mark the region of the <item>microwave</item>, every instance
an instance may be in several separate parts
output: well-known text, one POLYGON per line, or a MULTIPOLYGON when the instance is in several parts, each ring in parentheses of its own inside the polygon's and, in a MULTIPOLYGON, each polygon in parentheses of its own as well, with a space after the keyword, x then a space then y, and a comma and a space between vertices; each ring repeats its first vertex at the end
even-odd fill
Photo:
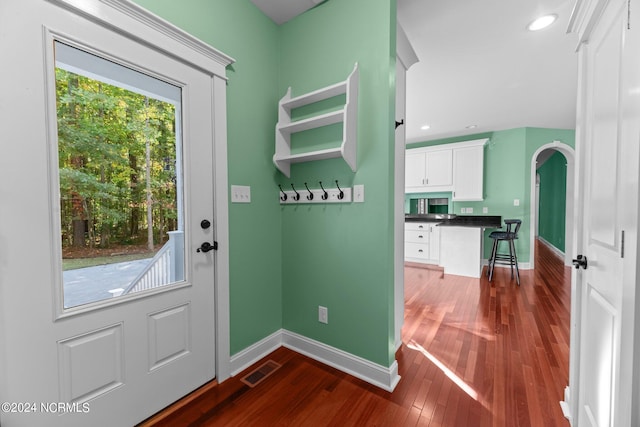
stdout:
POLYGON ((449 199, 447 198, 437 197, 439 198, 425 198, 415 199, 415 213, 420 214, 448 214, 449 204, 449 199))

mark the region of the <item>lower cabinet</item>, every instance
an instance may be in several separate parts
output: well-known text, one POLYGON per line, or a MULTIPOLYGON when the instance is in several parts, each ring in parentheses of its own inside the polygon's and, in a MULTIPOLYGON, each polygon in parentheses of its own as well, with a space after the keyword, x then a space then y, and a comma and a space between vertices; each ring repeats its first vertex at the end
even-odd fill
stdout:
POLYGON ((431 264, 438 264, 440 256, 440 231, 436 223, 424 222, 405 222, 405 260, 407 261, 431 264))

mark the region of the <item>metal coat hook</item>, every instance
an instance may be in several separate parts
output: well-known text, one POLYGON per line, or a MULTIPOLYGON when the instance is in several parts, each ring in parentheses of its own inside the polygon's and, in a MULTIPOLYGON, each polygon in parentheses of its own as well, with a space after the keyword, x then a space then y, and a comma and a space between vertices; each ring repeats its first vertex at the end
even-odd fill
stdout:
POLYGON ((320 186, 323 192, 323 195, 321 197, 322 200, 326 200, 328 199, 328 195, 327 191, 323 188, 322 183, 323 182, 319 181, 320 186))
POLYGON ((337 196, 339 200, 342 200, 344 197, 344 193, 342 189, 340 189, 338 182, 338 180, 335 180, 337 188, 338 188, 339 192, 338 196, 337 196))
POLYGON ((310 194, 306 196, 306 199, 311 201, 312 200, 313 200, 314 195, 308 187, 306 181, 304 184, 306 188, 309 193, 310 194))
POLYGON ((397 130, 397 126, 398 128, 399 126, 404 124, 404 119, 400 120, 402 121, 397 121, 396 119, 395 123, 395 127, 397 130))
POLYGON ((280 184, 278 184, 278 188, 279 186, 281 193, 282 191, 282 196, 280 196, 280 200, 284 202, 285 201, 287 200, 287 195, 282 188, 280 184))
POLYGON ((292 196, 292 197, 295 201, 299 201, 300 197, 299 193, 296 190, 292 182, 291 185, 291 186, 294 192, 295 192, 295 196, 292 196))

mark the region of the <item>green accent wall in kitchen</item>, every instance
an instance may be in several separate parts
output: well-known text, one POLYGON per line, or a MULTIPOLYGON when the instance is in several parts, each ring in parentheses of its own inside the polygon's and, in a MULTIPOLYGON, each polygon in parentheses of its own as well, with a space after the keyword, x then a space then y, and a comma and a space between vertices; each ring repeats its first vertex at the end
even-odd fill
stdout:
POLYGON ((565 229, 566 195, 567 161, 562 153, 556 152, 540 166, 537 170, 540 177, 539 198, 539 212, 538 235, 558 249, 563 252, 565 251, 565 229))
POLYGON ((227 71, 229 79, 227 90, 229 184, 251 185, 251 204, 230 204, 230 299, 231 353, 235 354, 282 328, 292 331, 387 367, 395 360, 393 297, 393 193, 395 81, 395 42, 396 0, 349 0, 327 1, 280 26, 274 24, 248 0, 135 0, 141 5, 236 59, 227 71), (344 80, 353 69, 355 62, 359 63, 358 168, 355 174, 341 158, 293 165, 290 179, 281 174, 272 163, 278 102, 290 85, 295 96, 344 80), (363 183, 366 187, 364 203, 283 206, 279 205, 277 184, 316 187, 321 180, 325 186, 335 187, 335 179, 342 188, 363 183), (328 307, 328 324, 318 323, 318 305, 328 307))
MULTIPOLYGON (((489 138, 489 142, 485 145, 484 180, 484 200, 479 202, 453 202, 453 213, 461 215, 461 208, 473 208, 473 215, 500 215, 503 219, 512 218, 523 220, 516 246, 519 261, 527 264, 530 260, 530 201, 531 161, 534 154, 541 146, 555 141, 559 141, 573 148, 575 144, 575 131, 562 129, 528 128, 512 129, 408 144, 407 149, 485 138, 489 138), (519 200, 519 206, 514 206, 514 200, 519 200), (483 214, 483 208, 487 208, 489 213, 483 214)), ((489 258, 492 242, 487 235, 493 230, 485 230, 484 257, 489 258)))

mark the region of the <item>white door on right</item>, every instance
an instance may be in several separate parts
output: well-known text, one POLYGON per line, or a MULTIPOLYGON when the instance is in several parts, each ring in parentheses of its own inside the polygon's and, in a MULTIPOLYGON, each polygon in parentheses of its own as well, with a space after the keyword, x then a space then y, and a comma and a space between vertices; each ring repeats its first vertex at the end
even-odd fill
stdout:
POLYGON ((615 0, 578 5, 592 18, 584 18, 579 34, 585 43, 581 45, 577 146, 581 152, 579 156, 580 179, 583 186, 583 214, 578 259, 573 262, 581 268, 576 280, 580 318, 578 323, 579 349, 577 360, 579 367, 577 414, 574 414, 573 425, 598 427, 630 425, 630 409, 628 405, 632 387, 631 373, 626 370, 633 351, 626 341, 633 340, 633 321, 629 323, 629 309, 633 314, 634 302, 628 300, 629 267, 635 271, 634 251, 629 250, 625 259, 625 231, 629 237, 637 231, 637 209, 633 208, 633 200, 637 200, 638 136, 629 138, 629 126, 637 127, 638 117, 629 117, 630 88, 629 69, 637 69, 637 52, 631 56, 629 41, 638 38, 638 29, 629 29, 629 1, 615 0))

